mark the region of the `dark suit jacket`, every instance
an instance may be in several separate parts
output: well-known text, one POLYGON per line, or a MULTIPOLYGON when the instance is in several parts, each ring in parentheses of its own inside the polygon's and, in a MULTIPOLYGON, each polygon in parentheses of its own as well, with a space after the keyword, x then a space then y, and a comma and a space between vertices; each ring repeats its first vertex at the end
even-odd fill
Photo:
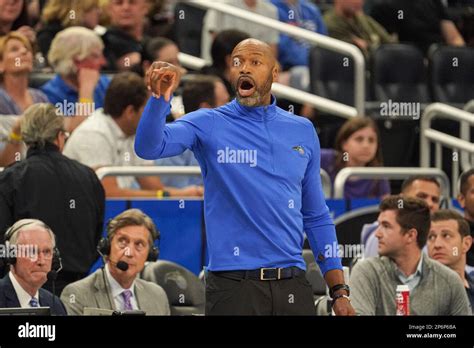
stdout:
MULTIPOLYGON (((16 308, 20 307, 20 304, 14 288, 8 274, 0 280, 0 308, 16 308)), ((53 304, 53 294, 48 291, 44 289, 40 288, 39 291, 39 302, 40 306, 45 307, 51 307, 51 315, 67 315, 64 306, 59 298, 56 295, 54 301, 54 307, 53 304)))

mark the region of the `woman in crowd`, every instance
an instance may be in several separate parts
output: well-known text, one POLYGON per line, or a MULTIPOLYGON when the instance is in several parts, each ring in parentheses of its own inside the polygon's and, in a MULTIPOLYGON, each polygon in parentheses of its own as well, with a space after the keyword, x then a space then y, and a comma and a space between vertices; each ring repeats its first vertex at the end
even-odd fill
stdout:
MULTIPOLYGON (((346 122, 341 128, 336 136, 335 149, 321 149, 321 168, 327 171, 331 178, 333 183, 338 172, 345 167, 378 167, 383 166, 382 153, 381 153, 379 132, 377 126, 373 120, 367 117, 356 117, 346 122)), ((361 198, 380 198, 390 193, 389 181, 385 180, 376 180, 351 178, 345 184, 344 196, 346 199, 361 198)))
POLYGON ((44 57, 46 57, 52 42, 57 33, 68 27, 75 26, 82 26, 93 30, 99 23, 100 11, 99 0, 49 0, 46 4, 41 17, 41 28, 37 35, 38 45, 44 57))

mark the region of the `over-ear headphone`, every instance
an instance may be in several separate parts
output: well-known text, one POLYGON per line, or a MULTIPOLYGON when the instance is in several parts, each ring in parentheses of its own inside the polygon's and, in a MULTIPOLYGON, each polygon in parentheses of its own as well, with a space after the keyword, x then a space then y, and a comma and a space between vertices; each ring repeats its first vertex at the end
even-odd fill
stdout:
MULTIPOLYGON (((102 256, 106 256, 110 254, 111 244, 111 240, 110 236, 112 229, 113 225, 117 221, 114 219, 110 219, 107 224, 106 231, 106 237, 102 237, 99 242, 97 248, 98 253, 102 256)), ((153 243, 150 248, 147 260, 148 261, 152 262, 157 260, 159 256, 159 248, 154 245, 155 241, 160 241, 160 231, 152 225, 152 229, 148 231, 150 232, 152 237, 153 243)))
MULTIPOLYGON (((40 223, 43 225, 42 227, 50 232, 54 235, 54 233, 50 227, 40 220, 24 219, 29 220, 15 227, 16 224, 7 229, 4 236, 6 248, 4 256, 3 254, 4 261, 6 265, 15 265, 17 260, 17 256, 11 256, 17 254, 17 251, 13 250, 17 247, 10 244, 10 241, 14 235, 24 227, 36 223, 40 223)), ((62 269, 62 263, 60 253, 58 248, 54 245, 53 252, 52 265, 51 270, 58 272, 62 269)))

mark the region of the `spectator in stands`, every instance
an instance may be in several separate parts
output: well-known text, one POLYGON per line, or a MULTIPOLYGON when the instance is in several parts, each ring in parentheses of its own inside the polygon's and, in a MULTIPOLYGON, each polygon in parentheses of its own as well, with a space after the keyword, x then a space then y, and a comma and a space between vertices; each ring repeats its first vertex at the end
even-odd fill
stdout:
POLYGON ((380 203, 379 226, 376 233, 379 242, 379 252, 381 257, 368 258, 360 261, 355 265, 350 275, 351 297, 356 313, 363 315, 396 315, 396 291, 397 285, 407 285, 410 290, 410 315, 470 315, 471 311, 466 293, 460 278, 454 271, 426 256, 421 250, 425 244, 430 225, 430 211, 428 205, 420 199, 400 196, 389 196, 380 203))
MULTIPOLYGON (((96 110, 89 118, 78 127, 67 142, 64 153, 68 157, 76 160, 94 169, 105 166, 123 166, 152 165, 153 161, 146 161, 138 157, 134 151, 134 144, 136 129, 148 97, 147 89, 143 79, 137 74, 130 72, 125 72, 116 75, 109 86, 105 98, 104 108, 96 110)), ((164 187, 158 177, 136 177, 125 177, 105 177, 102 181, 107 197, 146 197, 181 196, 202 196, 203 192, 202 187, 191 186, 180 189, 169 187, 164 187)))
MULTIPOLYGON (((30 106, 34 103, 47 102, 48 100, 44 93, 39 90, 28 87, 28 83, 29 75, 33 68, 33 53, 31 45, 27 38, 19 32, 11 31, 0 39, 0 115, 20 115, 30 106)), ((20 126, 20 117, 17 122, 12 127, 6 144, 0 144, 0 166, 4 167, 15 161, 21 159, 26 151, 21 141, 20 126)))
POLYGON ((151 218, 137 209, 131 209, 123 212, 110 221, 107 227, 107 238, 102 240, 98 248, 104 257, 105 266, 85 278, 66 287, 62 293, 61 298, 66 307, 68 314, 73 315, 83 315, 85 307, 120 311, 139 310, 144 311, 148 315, 170 315, 170 310, 167 295, 159 285, 140 279, 138 276, 143 269, 146 261, 152 258, 156 261, 157 251, 154 247, 154 242, 157 238, 157 229, 151 218))
MULTIPOLYGON (((201 43, 201 57, 207 61, 211 62, 210 52, 212 41, 220 31, 230 29, 241 29, 245 28, 245 32, 252 33, 252 37, 260 40, 269 44, 275 54, 275 57, 278 57, 278 50, 279 32, 271 28, 230 15, 213 10, 208 10, 204 18, 201 43)), ((271 19, 278 20, 278 11, 276 7, 269 2, 260 0, 226 0, 225 3, 250 12, 264 16, 271 19)))
POLYGON ((105 46, 105 55, 107 59, 107 70, 128 70, 133 66, 141 62, 145 43, 147 39, 144 34, 144 21, 149 9, 149 5, 147 0, 109 0, 106 10, 110 18, 111 25, 107 29, 102 38, 105 46))
POLYGON ((428 254, 429 256, 447 266, 456 272, 462 280, 468 297, 470 302, 471 312, 474 307, 474 279, 465 271, 466 263, 466 255, 472 244, 472 240, 468 223, 463 218, 458 212, 450 210, 441 210, 432 214, 431 221, 431 227, 427 237, 428 254))
POLYGON ((154 61, 164 61, 174 65, 181 68, 181 73, 184 74, 187 72, 185 68, 183 68, 178 58, 180 51, 177 45, 171 40, 167 38, 161 37, 158 37, 151 39, 147 42, 143 63, 143 72, 148 70, 148 69, 154 61))
POLYGON ((370 52, 376 49, 379 45, 398 42, 395 37, 390 36, 384 28, 371 17, 365 14, 363 10, 364 0, 335 0, 333 9, 329 10, 323 17, 328 28, 329 36, 344 41, 351 43, 359 47, 367 59, 369 57, 370 52))
MULTIPOLYGON (((470 234, 474 237, 474 169, 470 169, 461 175, 460 184, 460 192, 458 195, 457 199, 459 203, 464 210, 464 217, 468 223, 470 228, 470 234)), ((474 267, 474 246, 471 246, 468 252, 467 257, 467 263, 470 267, 474 267)), ((472 272, 473 270, 469 271, 472 272)))
POLYGON ((30 106, 34 103, 47 102, 48 100, 45 94, 39 90, 28 87, 28 83, 29 75, 33 68, 33 52, 31 44, 25 36, 18 32, 12 31, 0 39, 0 115, 20 115, 30 106))
POLYGON ((38 45, 44 57, 46 58, 52 42, 57 33, 68 27, 75 26, 83 26, 89 29, 93 29, 98 25, 100 12, 99 4, 99 0, 49 0, 43 10, 41 17, 41 28, 38 33, 37 37, 38 45))
POLYGON ((106 76, 100 74, 100 70, 106 63, 103 54, 103 44, 101 40, 92 30, 81 27, 70 27, 58 33, 54 39, 48 54, 48 60, 56 72, 56 76, 41 87, 51 103, 62 109, 62 113, 67 116, 77 116, 67 118, 66 128, 70 131, 74 130, 94 109, 103 107, 105 92, 110 82, 106 76))
MULTIPOLYGON (((280 21, 292 25, 323 35, 327 35, 327 29, 319 9, 315 4, 307 0, 270 0, 278 8, 279 18, 280 21)), ((298 66, 307 66, 310 46, 306 41, 301 41, 281 32, 280 36, 278 50, 278 58, 283 70, 288 70, 293 67, 298 66)))
POLYGON ((62 255, 63 270, 58 273, 56 288, 59 293, 65 285, 84 277, 96 259, 96 246, 102 232, 105 200, 104 191, 96 175, 90 168, 69 159, 61 154, 67 135, 64 128, 64 119, 51 104, 39 103, 28 108, 23 117, 21 127, 21 137, 28 147, 26 159, 10 166, 0 173, 0 231, 4 231, 16 221, 23 218, 37 218, 48 224, 56 233, 58 247, 62 255))
POLYGON ((222 79, 232 100, 235 96, 235 92, 230 81, 230 69, 232 65, 231 56, 234 47, 240 42, 251 37, 250 35, 244 32, 237 30, 231 29, 229 30, 224 30, 218 33, 213 42, 211 47, 212 65, 203 68, 202 73, 209 75, 215 75, 222 79))
POLYGON ((11 271, 0 280, 0 308, 19 308, 50 307, 52 315, 66 315, 66 311, 60 299, 47 290, 40 288, 47 282, 47 274, 51 271, 56 245, 55 235, 49 227, 40 220, 32 219, 21 219, 14 224, 6 232, 4 236, 9 243, 16 255, 8 259, 9 269, 11 271))
POLYGON ((28 11, 27 6, 27 1, 23 0, 18 0, 14 1, 10 0, 0 0, 0 36, 5 35, 12 31, 17 31, 24 35, 29 41, 32 46, 36 41, 36 33, 33 28, 29 25, 28 11))
MULTIPOLYGON (((148 40, 146 47, 144 57, 139 73, 142 77, 154 61, 164 61, 180 68, 182 75, 186 74, 187 70, 180 64, 178 57, 180 51, 177 45, 171 40, 166 38, 159 37, 148 40)), ((184 113, 184 108, 181 96, 179 95, 174 95, 172 102, 172 110, 168 120, 170 121, 183 115, 184 113)))
MULTIPOLYGON (((321 168, 327 171, 333 183, 338 172, 345 167, 378 167, 383 166, 382 154, 380 147, 380 138, 377 126, 373 120, 367 117, 357 117, 347 121, 341 128, 336 136, 335 145, 335 150, 331 149, 321 149, 321 168)), ((345 199, 362 198, 379 198, 390 193, 390 188, 387 180, 354 179, 346 182, 344 194, 345 199)))
MULTIPOLYGON (((214 108, 219 107, 229 102, 229 95, 221 79, 214 76, 208 76, 200 75, 192 80, 187 82, 184 87, 182 97, 186 114, 202 108, 214 108)), ((186 149, 183 153, 177 156, 155 160, 156 165, 173 166, 200 166, 191 150, 186 149)), ((161 177, 163 184, 168 186, 183 187, 190 185, 203 185, 202 177, 178 175, 179 176, 163 175, 161 177)))
POLYGON ((400 42, 407 42, 415 45, 427 53, 430 45, 437 43, 442 43, 454 46, 464 46, 465 42, 447 12, 442 0, 420 0, 416 1, 406 0, 385 0, 372 3, 371 14, 374 19, 386 28, 388 32, 397 34, 400 42))
MULTIPOLYGON (((409 197, 418 198, 424 201, 428 204, 431 213, 438 211, 440 206, 440 185, 434 177, 424 176, 412 176, 408 178, 402 183, 401 194, 404 197, 409 197)), ((378 227, 378 220, 370 224, 365 224, 362 229, 361 236, 361 242, 364 246, 364 257, 378 256, 378 240, 375 233, 378 227)))

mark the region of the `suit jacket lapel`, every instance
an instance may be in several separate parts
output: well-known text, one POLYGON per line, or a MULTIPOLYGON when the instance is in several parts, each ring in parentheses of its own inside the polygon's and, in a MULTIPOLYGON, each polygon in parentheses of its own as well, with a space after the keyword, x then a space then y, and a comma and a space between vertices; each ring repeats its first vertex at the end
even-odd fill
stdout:
POLYGON ((107 281, 104 269, 100 269, 102 270, 97 271, 94 285, 96 290, 94 294, 97 304, 97 308, 116 310, 115 305, 115 301, 113 301, 112 296, 110 292, 110 285, 104 283, 107 281))
POLYGON ((6 287, 4 292, 5 294, 6 302, 6 306, 7 308, 11 308, 20 307, 20 304, 16 293, 8 274, 7 274, 4 279, 6 284, 6 287))

